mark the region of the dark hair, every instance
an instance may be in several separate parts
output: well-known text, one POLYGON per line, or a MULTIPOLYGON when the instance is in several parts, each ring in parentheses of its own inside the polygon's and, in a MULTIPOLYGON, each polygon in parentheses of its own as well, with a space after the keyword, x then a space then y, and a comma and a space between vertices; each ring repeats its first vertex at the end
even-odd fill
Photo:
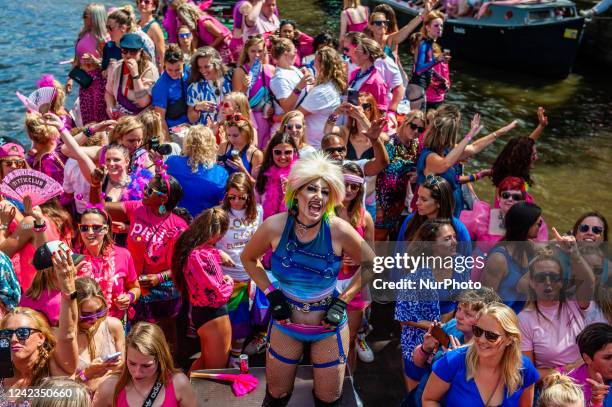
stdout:
POLYGON ((396 14, 393 8, 386 4, 378 4, 374 9, 371 14, 378 13, 383 13, 389 22, 388 31, 386 31, 390 34, 398 31, 398 27, 396 14))
POLYGON ((288 134, 278 131, 269 141, 264 152, 263 162, 260 168, 256 182, 255 188, 260 195, 264 193, 268 178, 266 174, 268 169, 275 165, 273 159, 273 149, 280 144, 290 144, 294 150, 294 156, 298 155, 299 149, 296 144, 294 138, 288 134))
POLYGON ((158 187, 157 189, 161 192, 166 194, 167 198, 167 202, 165 204, 167 211, 174 211, 178 203, 183 197, 183 190, 180 184, 173 176, 167 175, 167 184, 160 175, 156 175, 151 181, 155 183, 158 187), (171 188, 168 190, 168 186, 171 188))
POLYGON ((463 303, 467 304, 470 309, 476 312, 480 311, 486 305, 493 302, 502 302, 501 298, 493 288, 487 287, 483 287, 479 289, 467 290, 463 291, 458 294, 455 299, 459 303, 463 303))
POLYGON ((502 240, 505 241, 528 241, 528 231, 536 222, 543 212, 540 207, 533 203, 523 202, 518 202, 509 209, 505 216, 504 221, 506 232, 502 240))
MULTIPOLYGON (((435 176, 431 177, 427 177, 426 181, 419 188, 426 188, 430 190, 432 198, 439 204, 438 218, 445 218, 452 219, 455 202, 451 185, 443 178, 439 176, 435 176)), ((413 238, 423 223, 427 222, 427 217, 415 212, 412 218, 408 223, 403 237, 399 237, 400 240, 414 240, 413 238)))
POLYGON ((409 252, 417 255, 432 255, 432 245, 428 242, 434 242, 438 236, 440 229, 445 226, 451 226, 456 233, 455 227, 450 219, 440 218, 428 219, 417 229, 414 239, 410 239, 415 243, 411 243, 409 247, 409 252))
MULTIPOLYGON (((102 244, 100 248, 100 254, 106 254, 108 249, 113 246, 113 241, 112 222, 108 214, 104 210, 94 207, 92 208, 87 208, 81 215, 81 221, 85 215, 92 214, 97 215, 102 217, 107 227, 107 231, 103 239, 102 244)), ((81 247, 81 251, 85 249, 85 246, 80 233, 78 233, 77 243, 76 247, 81 247)))
MULTIPOLYGON (((350 224, 355 228, 360 227, 359 223, 361 219, 361 214, 363 210, 363 201, 365 193, 366 187, 365 183, 361 185, 359 192, 346 209, 350 224)), ((364 172, 358 164, 352 161, 348 161, 342 165, 342 172, 356 175, 360 177, 365 178, 364 172)))
MULTIPOLYGON (((557 315, 560 316, 562 309, 566 303, 566 292, 568 283, 567 279, 563 278, 563 266, 558 257, 554 255, 554 250, 551 248, 543 248, 529 261, 529 277, 532 281, 536 272, 536 268, 539 263, 546 261, 554 262, 557 266, 557 270, 562 279, 562 285, 559 296, 557 311, 557 315)), ((536 311, 537 317, 541 317, 550 322, 549 318, 541 312, 537 300, 537 294, 530 286, 528 290, 529 292, 529 300, 526 307, 533 307, 536 311)))
POLYGON ((315 51, 319 49, 320 47, 325 46, 329 46, 333 48, 337 48, 337 41, 336 37, 331 35, 328 31, 320 33, 314 37, 313 41, 312 46, 315 51))
POLYGON ((526 137, 516 137, 509 140, 494 162, 492 168, 492 173, 491 177, 494 185, 498 186, 506 177, 511 176, 519 177, 525 180, 528 185, 533 185, 533 181, 530 176, 530 169, 532 158, 533 147, 536 143, 533 139, 526 137))
POLYGON ((599 218, 602 222, 604 226, 603 237, 603 241, 608 241, 608 234, 609 226, 607 221, 605 217, 600 212, 596 211, 591 211, 582 214, 577 220, 574 225, 572 229, 572 235, 576 235, 579 227, 582 223, 587 217, 595 217, 599 218))
POLYGON ((594 323, 585 327, 578 335, 576 339, 581 355, 586 354, 593 360, 595 353, 603 349, 607 344, 612 343, 612 325, 605 323, 594 323))
POLYGON ((176 243, 171 265, 172 272, 175 283, 180 292, 185 293, 186 289, 186 281, 183 270, 189 256, 192 251, 199 246, 208 242, 212 237, 224 235, 227 231, 229 226, 229 216, 222 208, 212 208, 203 212, 195 218, 192 224, 181 234, 176 243))
POLYGON ((184 59, 183 54, 180 48, 177 44, 169 44, 165 51, 164 56, 164 62, 172 64, 179 62, 183 62, 184 59))
POLYGON ((227 195, 230 189, 236 189, 242 193, 247 193, 246 209, 245 212, 247 222, 252 222, 256 220, 257 216, 257 204, 255 195, 253 185, 249 177, 245 174, 241 172, 236 172, 230 176, 226 184, 225 193, 221 206, 226 212, 230 213, 231 209, 231 206, 227 195))
POLYGON ((322 150, 323 149, 322 145, 326 145, 329 144, 332 139, 336 137, 341 140, 341 141, 344 145, 346 144, 340 133, 333 131, 332 132, 325 134, 321 140, 320 146, 321 145, 322 150))

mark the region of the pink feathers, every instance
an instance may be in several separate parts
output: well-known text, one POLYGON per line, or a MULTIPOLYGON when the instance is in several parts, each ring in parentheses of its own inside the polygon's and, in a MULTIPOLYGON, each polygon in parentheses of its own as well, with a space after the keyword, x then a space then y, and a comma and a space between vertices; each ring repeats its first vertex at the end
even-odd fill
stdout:
POLYGON ((51 74, 44 74, 41 78, 37 83, 37 87, 39 88, 46 87, 55 87, 55 79, 53 75, 51 74))
POLYGON ((255 390, 259 382, 255 376, 248 374, 218 374, 199 372, 192 372, 190 375, 191 378, 197 378, 218 380, 232 382, 232 390, 236 397, 241 397, 255 390))

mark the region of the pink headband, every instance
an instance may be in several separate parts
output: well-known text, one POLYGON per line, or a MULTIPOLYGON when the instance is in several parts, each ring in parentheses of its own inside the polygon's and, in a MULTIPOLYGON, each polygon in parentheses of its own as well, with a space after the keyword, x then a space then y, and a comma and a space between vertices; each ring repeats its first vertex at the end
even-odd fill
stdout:
POLYGON ((357 184, 364 184, 365 181, 364 178, 358 176, 353 174, 344 174, 344 178, 345 182, 351 182, 357 184))

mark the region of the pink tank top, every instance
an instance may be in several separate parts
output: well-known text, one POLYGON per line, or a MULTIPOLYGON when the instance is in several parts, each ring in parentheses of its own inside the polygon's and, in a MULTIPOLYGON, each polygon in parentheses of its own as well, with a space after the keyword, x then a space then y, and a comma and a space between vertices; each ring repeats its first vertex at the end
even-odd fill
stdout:
POLYGON ((100 54, 98 51, 98 42, 94 35, 88 32, 80 39, 76 45, 76 55, 79 60, 81 64, 85 64, 82 58, 85 53, 91 54, 97 58, 100 58, 100 54))
POLYGON ((225 42, 229 42, 229 38, 231 35, 231 31, 218 20, 212 16, 208 15, 203 15, 198 21, 198 30, 197 30, 199 38, 203 41, 208 45, 212 44, 215 40, 214 36, 206 30, 205 25, 206 21, 210 21, 223 35, 226 39, 225 42))
MULTIPOLYGON (((165 388, 165 395, 164 400, 160 407, 174 407, 178 406, 178 404, 175 393, 172 378, 170 378, 169 384, 165 388)), ((121 390, 118 396, 117 407, 133 407, 128 404, 127 399, 126 392, 125 388, 121 390)))
MULTIPOLYGON (((343 280, 352 278, 359 268, 359 266, 347 266, 342 264, 340 272, 338 275, 338 280, 343 280)), ((359 235, 363 238, 365 233, 365 209, 361 208, 360 218, 358 226, 355 229, 359 235)))
POLYGON ((346 31, 349 32, 361 32, 367 27, 368 23, 368 14, 366 9, 366 17, 364 21, 360 23, 354 23, 352 20, 350 12, 347 10, 345 10, 346 15, 347 19, 347 27, 346 31))

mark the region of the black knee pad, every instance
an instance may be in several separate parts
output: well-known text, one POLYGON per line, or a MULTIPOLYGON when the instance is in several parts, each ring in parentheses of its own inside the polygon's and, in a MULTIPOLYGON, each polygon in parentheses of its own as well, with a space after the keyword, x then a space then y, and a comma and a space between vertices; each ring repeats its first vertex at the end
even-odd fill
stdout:
POLYGON ((339 407, 341 404, 342 396, 339 397, 339 398, 332 402, 326 402, 321 400, 317 398, 313 390, 313 394, 314 402, 315 407, 339 407))
POLYGON ((262 407, 283 407, 287 406, 291 397, 292 393, 290 393, 283 397, 279 398, 274 398, 269 392, 268 388, 266 386, 266 394, 264 399, 262 403, 262 407))

